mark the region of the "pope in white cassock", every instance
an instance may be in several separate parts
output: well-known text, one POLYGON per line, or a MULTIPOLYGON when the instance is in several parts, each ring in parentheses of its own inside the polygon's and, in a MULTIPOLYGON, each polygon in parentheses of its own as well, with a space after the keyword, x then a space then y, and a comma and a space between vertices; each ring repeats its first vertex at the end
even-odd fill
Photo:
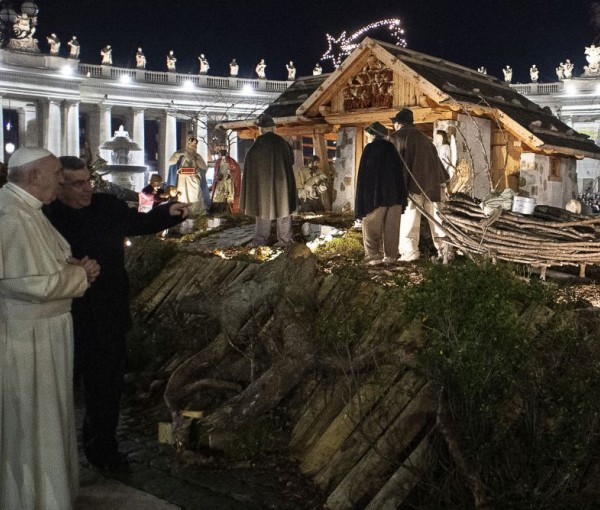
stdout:
POLYGON ((0 191, 0 508, 20 510, 70 510, 78 489, 78 462, 75 429, 72 383, 73 351, 73 333, 70 311, 72 298, 81 296, 99 273, 99 264, 87 258, 80 260, 72 259, 69 244, 51 225, 42 212, 42 205, 55 199, 60 185, 63 181, 61 164, 55 156, 42 148, 22 148, 13 153, 8 166, 8 182, 0 191))

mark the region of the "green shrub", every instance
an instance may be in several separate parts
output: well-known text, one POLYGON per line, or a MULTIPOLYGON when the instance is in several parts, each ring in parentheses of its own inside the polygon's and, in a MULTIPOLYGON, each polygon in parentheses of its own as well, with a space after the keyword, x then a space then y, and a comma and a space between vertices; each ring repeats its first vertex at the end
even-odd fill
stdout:
MULTIPOLYGON (((600 368, 594 336, 578 318, 570 301, 559 295, 557 288, 520 278, 508 267, 462 261, 447 266, 437 265, 426 268, 422 285, 407 288, 405 297, 407 318, 420 321, 427 343, 421 358, 422 368, 430 379, 437 382, 447 393, 453 427, 465 456, 487 486, 495 503, 503 508, 565 508, 579 498, 583 475, 598 447, 597 433, 600 415, 597 400, 600 389, 600 368)), ((453 493, 451 499, 456 502, 457 493, 462 493, 465 508, 472 506, 472 498, 464 485, 457 489, 455 476, 448 470, 432 485, 442 489, 429 491, 429 497, 444 501, 443 489, 453 493)))

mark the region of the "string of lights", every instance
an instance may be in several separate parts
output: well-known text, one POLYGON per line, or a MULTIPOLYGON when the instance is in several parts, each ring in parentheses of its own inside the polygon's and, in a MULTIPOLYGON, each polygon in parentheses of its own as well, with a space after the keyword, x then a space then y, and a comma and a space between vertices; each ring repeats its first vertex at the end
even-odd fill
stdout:
POLYGON ((397 18, 390 18, 377 21, 364 26, 352 34, 348 37, 346 36, 347 32, 344 30, 338 38, 334 38, 330 34, 326 34, 328 48, 321 58, 322 61, 331 60, 335 68, 338 68, 344 58, 353 51, 368 32, 378 29, 383 28, 387 29, 389 35, 397 46, 406 47, 406 40, 404 36, 405 31, 402 27, 401 20, 397 18))

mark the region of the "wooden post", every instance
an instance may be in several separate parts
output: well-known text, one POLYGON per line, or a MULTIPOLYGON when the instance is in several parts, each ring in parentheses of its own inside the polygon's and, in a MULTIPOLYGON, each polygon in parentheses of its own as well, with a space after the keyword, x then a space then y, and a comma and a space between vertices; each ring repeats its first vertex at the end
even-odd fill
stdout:
POLYGON ((313 132, 313 144, 316 155, 320 158, 323 172, 328 177, 328 186, 325 203, 323 204, 326 211, 332 211, 333 195, 333 172, 329 164, 326 141, 322 133, 313 132))

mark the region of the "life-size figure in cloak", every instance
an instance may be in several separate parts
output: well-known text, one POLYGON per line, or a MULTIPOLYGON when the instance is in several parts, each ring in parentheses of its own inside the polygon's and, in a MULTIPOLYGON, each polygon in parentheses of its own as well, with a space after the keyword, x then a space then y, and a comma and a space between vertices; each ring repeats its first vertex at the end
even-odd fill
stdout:
POLYGON ((201 155, 197 151, 198 139, 192 136, 187 138, 186 148, 173 153, 169 160, 169 165, 167 184, 172 185, 177 187, 177 191, 181 193, 179 200, 190 205, 191 215, 208 214, 210 207, 210 191, 207 183, 206 174, 208 167, 201 155))
POLYGON ((228 208, 232 213, 239 213, 239 200, 241 188, 241 169, 238 163, 233 158, 228 155, 226 150, 220 150, 220 156, 215 163, 214 172, 214 178, 212 196, 212 209, 215 213, 217 208, 226 209, 228 208))
POLYGON ((407 203, 407 193, 403 166, 397 151, 393 144, 383 138, 387 135, 387 129, 378 121, 365 128, 369 141, 365 147, 359 163, 355 203, 355 217, 362 220, 362 227, 365 262, 371 265, 396 263, 399 254, 398 250, 401 210, 407 203))
POLYGON ((394 144, 404 165, 407 178, 407 187, 409 195, 409 202, 401 219, 400 242, 401 261, 409 262, 416 260, 420 257, 419 248, 421 213, 415 204, 420 206, 432 217, 438 220, 428 220, 434 245, 438 252, 438 256, 447 260, 452 254, 446 242, 446 234, 441 226, 438 209, 438 204, 442 197, 442 187, 449 179, 449 175, 440 159, 436 148, 431 140, 413 124, 413 112, 407 108, 403 108, 392 120, 396 130, 390 137, 390 141, 394 144))
POLYGON ((74 379, 82 383, 85 407, 83 430, 83 448, 89 462, 102 470, 111 471, 119 470, 122 466, 116 436, 125 365, 125 335, 131 324, 129 301, 129 282, 124 259, 124 242, 126 237, 156 233, 180 223, 187 215, 187 207, 180 203, 161 205, 144 214, 129 207, 126 202, 110 194, 92 193, 91 174, 81 158, 66 156, 60 158, 64 171, 64 182, 58 198, 44 211, 54 226, 70 243, 75 256, 84 253, 97 260, 102 268, 101 275, 81 298, 74 300, 72 309, 75 341, 74 379))
POLYGON ((292 222, 291 214, 297 208, 297 196, 293 168, 293 152, 291 146, 281 137, 274 133, 275 123, 272 117, 267 114, 261 114, 256 121, 261 133, 256 139, 246 155, 242 180, 242 189, 240 197, 240 211, 256 218, 255 233, 251 246, 257 246, 266 245, 270 236, 271 220, 277 220, 277 245, 284 246, 293 243, 292 222))
POLYGON ((94 278, 91 272, 100 270, 94 260, 95 269, 72 259, 69 244, 52 226, 42 212, 42 205, 55 199, 62 179, 61 164, 54 155, 42 148, 29 147, 19 149, 11 156, 8 167, 8 182, 0 191, 0 508, 8 510, 60 509, 70 510, 78 489, 78 463, 72 385, 73 363, 73 327, 70 311, 72 298, 82 296, 94 278))

